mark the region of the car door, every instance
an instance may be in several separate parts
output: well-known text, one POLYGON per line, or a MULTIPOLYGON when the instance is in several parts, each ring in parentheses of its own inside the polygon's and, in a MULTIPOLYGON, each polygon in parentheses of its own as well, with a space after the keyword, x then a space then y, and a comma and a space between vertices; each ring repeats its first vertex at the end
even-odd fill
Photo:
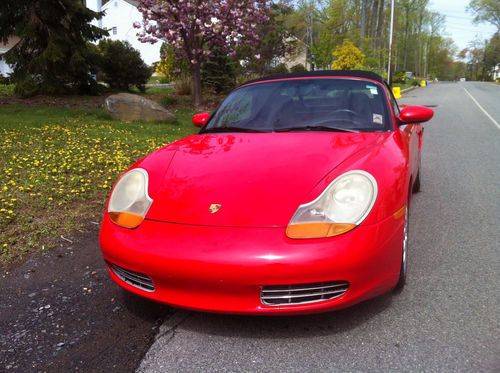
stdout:
POLYGON ((420 150, 422 143, 422 138, 423 130, 421 124, 409 124, 399 125, 398 116, 399 118, 400 108, 391 91, 388 88, 388 95, 390 99, 390 102, 397 126, 395 130, 400 132, 403 143, 406 150, 409 164, 409 171, 412 181, 414 181, 418 173, 420 162, 420 150))

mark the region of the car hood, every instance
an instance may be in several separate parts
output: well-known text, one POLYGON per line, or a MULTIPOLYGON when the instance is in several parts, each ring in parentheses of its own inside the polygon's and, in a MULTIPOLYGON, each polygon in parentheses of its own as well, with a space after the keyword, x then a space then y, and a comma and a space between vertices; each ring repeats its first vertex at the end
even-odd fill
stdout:
POLYGON ((175 153, 169 163, 157 163, 154 167, 164 167, 163 177, 155 182, 160 184, 149 188, 154 190, 153 203, 147 215, 148 219, 187 224, 241 227, 271 227, 286 226, 299 205, 308 201, 308 195, 318 182, 341 163, 360 150, 383 141, 388 133, 352 133, 308 132, 304 133, 235 133, 193 135, 171 144, 164 149, 175 153))

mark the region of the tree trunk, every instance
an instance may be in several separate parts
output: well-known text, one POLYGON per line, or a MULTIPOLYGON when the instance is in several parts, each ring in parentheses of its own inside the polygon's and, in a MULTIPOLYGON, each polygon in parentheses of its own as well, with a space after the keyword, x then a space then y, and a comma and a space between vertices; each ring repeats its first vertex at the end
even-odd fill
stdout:
POLYGON ((191 64, 192 75, 193 95, 193 101, 195 108, 200 108, 202 105, 202 99, 201 78, 200 65, 198 61, 197 63, 193 64, 191 64))
POLYGON ((381 49, 383 48, 384 42, 383 44, 385 20, 384 18, 385 0, 380 0, 379 5, 377 23, 376 38, 377 42, 376 44, 376 48, 381 49))
POLYGON ((371 14, 370 18, 369 29, 370 45, 372 49, 376 49, 376 34, 377 26, 378 18, 377 20, 378 14, 378 8, 380 4, 379 0, 374 0, 372 3, 371 14))
POLYGON ((407 71, 408 71, 407 63, 408 55, 408 48, 409 50, 408 44, 409 24, 409 15, 410 11, 408 7, 406 8, 405 9, 405 22, 404 37, 404 41, 403 62, 403 66, 406 72, 407 71))
POLYGON ((424 13, 426 10, 426 2, 420 10, 417 27, 417 44, 416 48, 415 69, 417 75, 422 77, 423 68, 422 70, 423 52, 423 39, 422 32, 423 34, 424 13))
POLYGON ((431 65, 433 61, 433 44, 434 30, 432 30, 429 40, 428 53, 427 57, 427 61, 426 72, 431 73, 431 65))
POLYGON ((367 0, 362 0, 361 3, 361 19, 360 32, 360 36, 363 43, 364 41, 364 37, 365 39, 367 35, 366 32, 367 10, 367 0))

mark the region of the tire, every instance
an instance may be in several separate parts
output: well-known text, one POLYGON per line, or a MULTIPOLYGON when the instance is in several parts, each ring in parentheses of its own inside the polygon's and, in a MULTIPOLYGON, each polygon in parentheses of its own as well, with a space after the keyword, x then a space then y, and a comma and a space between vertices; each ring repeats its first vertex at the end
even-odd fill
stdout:
POLYGON ((399 278, 394 290, 397 292, 401 291, 404 287, 406 282, 407 275, 408 257, 409 230, 409 204, 408 204, 405 212, 404 235, 402 246, 402 253, 399 278))
POLYGON ((420 169, 419 167, 418 173, 413 185, 412 192, 412 193, 416 193, 420 192, 421 183, 420 180, 420 169))

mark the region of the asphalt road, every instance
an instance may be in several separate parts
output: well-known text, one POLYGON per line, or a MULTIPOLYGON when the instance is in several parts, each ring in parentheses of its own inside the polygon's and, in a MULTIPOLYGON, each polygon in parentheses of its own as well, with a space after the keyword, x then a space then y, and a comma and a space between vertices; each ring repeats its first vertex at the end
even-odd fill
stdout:
POLYGON ((408 285, 401 294, 384 296, 343 311, 304 317, 242 317, 206 314, 178 310, 160 328, 159 335, 140 365, 140 372, 189 371, 343 371, 421 371, 500 372, 500 130, 494 122, 500 122, 500 87, 489 83, 438 83, 408 93, 400 102, 433 106, 436 113, 434 119, 425 126, 422 172, 422 191, 414 197, 411 215, 411 229, 408 285), (470 95, 484 108, 479 109, 470 95))

